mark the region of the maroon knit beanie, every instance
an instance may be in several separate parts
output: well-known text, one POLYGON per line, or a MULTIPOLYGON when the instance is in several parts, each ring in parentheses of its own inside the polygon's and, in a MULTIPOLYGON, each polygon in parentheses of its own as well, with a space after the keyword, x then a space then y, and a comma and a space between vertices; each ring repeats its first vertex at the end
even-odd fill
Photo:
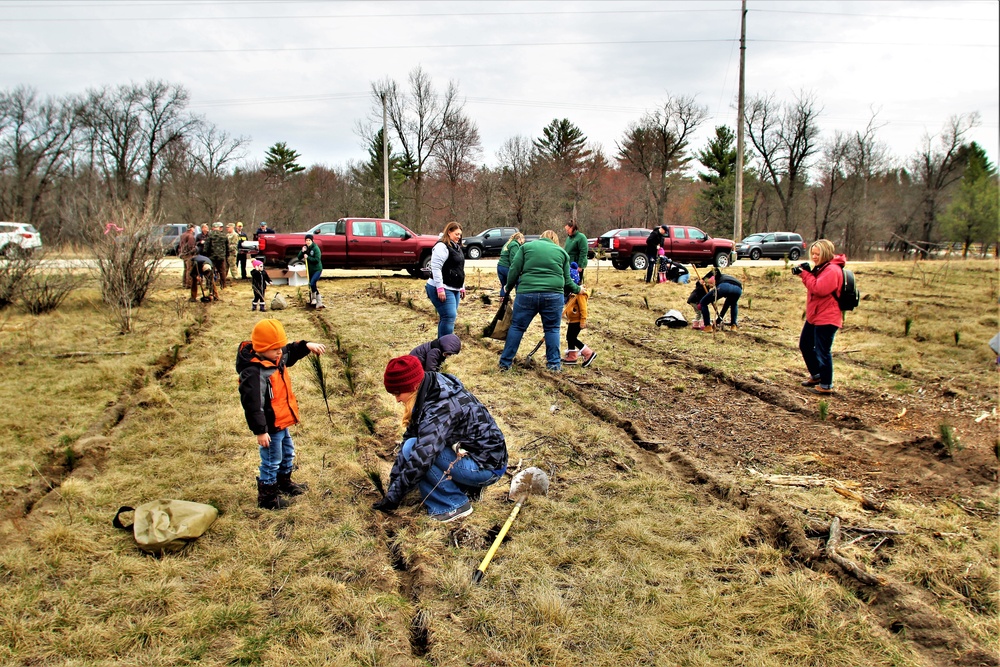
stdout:
POLYGON ((413 355, 406 355, 389 360, 384 375, 384 385, 387 392, 394 395, 414 391, 420 386, 425 374, 420 360, 413 355))

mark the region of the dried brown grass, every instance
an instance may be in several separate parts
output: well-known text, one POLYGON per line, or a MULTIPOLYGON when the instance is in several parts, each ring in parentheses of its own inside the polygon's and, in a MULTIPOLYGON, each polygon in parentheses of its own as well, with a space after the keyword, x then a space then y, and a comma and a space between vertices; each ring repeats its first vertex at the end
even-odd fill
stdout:
MULTIPOLYGON (((530 499, 479 587, 469 580, 491 537, 510 511, 502 485, 490 489, 460 530, 434 525, 416 507, 406 506, 390 519, 369 510, 377 496, 365 473, 374 464, 387 480, 392 443, 399 437, 398 408, 380 385, 385 361, 434 336, 435 321, 419 281, 386 277, 387 294, 401 293, 400 304, 372 297, 365 278, 322 282, 327 309, 316 316, 296 307, 277 314, 291 337, 327 342, 332 428, 304 362, 291 370, 304 419, 294 432, 301 478, 313 488, 282 513, 257 509, 253 481, 259 460, 235 392, 234 353, 260 315, 249 312, 249 286, 239 284, 209 308, 177 306, 175 290, 161 289, 140 309, 136 333, 119 337, 87 296, 75 295, 58 312, 39 318, 11 317, 0 333, 6 363, 0 367, 0 396, 31 410, 7 411, 0 477, 4 491, 29 485, 60 443, 77 441, 124 392, 131 399, 123 420, 106 434, 111 443, 92 477, 68 476, 29 516, 2 523, 0 538, 0 664, 66 664, 621 665, 924 665, 907 638, 889 633, 876 622, 863 599, 838 579, 796 563, 786 548, 759 536, 760 516, 687 482, 673 465, 639 450, 626 434, 582 409, 534 371, 495 372, 497 345, 466 338, 465 349, 446 366, 489 406, 508 438, 512 461, 544 467, 553 479, 550 496, 530 499), (143 556, 109 521, 119 505, 171 496, 211 503, 222 511, 212 529, 180 554, 157 559, 143 556), (338 380, 335 337, 352 356, 356 392, 338 380), (79 348, 129 352, 116 356, 57 361, 51 354, 79 348), (414 646, 412 625, 419 612, 427 619, 428 645, 414 646), (177 364, 160 378, 151 368, 178 343, 177 364), (369 434, 359 413, 370 414, 376 434, 369 434)), ((960 512, 900 502, 893 511, 913 535, 899 541, 887 573, 939 595, 940 609, 984 646, 995 647, 997 548, 984 523, 960 512), (960 599, 978 600, 982 610, 955 603, 960 599)), ((644 368, 615 336, 664 337, 651 325, 659 310, 683 304, 688 288, 614 284, 638 273, 605 272, 586 338, 601 346, 602 363, 619 364, 649 381, 641 390, 705 391, 675 368, 644 368), (640 308, 636 295, 646 289, 653 311, 640 308)), ((690 336, 676 348, 732 373, 777 373, 773 366, 797 364, 795 309, 771 304, 802 288, 752 278, 753 306, 741 319, 780 327, 759 331, 785 346, 748 346, 722 336, 690 336)), ((986 358, 971 343, 984 332, 969 328, 970 348, 937 352, 886 351, 894 334, 873 315, 864 337, 846 331, 837 346, 870 345, 873 368, 838 369, 845 381, 882 383, 878 368, 900 357, 919 374, 936 373, 935 358, 950 359, 964 379, 986 358)), ((792 490, 787 498, 864 522, 863 512, 829 490, 792 490)), ((493 309, 467 299, 460 311, 458 329, 480 330, 493 309)), ((849 556, 865 562, 863 550, 847 548, 849 556)), ((525 343, 541 336, 533 327, 525 343)))

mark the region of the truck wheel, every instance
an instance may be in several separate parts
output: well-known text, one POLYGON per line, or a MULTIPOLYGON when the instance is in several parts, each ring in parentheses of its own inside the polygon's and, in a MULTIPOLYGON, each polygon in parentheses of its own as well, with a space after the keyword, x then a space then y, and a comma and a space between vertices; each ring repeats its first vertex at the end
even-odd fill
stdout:
POLYGON ((759 260, 761 256, 761 250, 758 248, 753 248, 750 253, 749 256, 751 260, 759 260))
POLYGON ((788 255, 789 261, 796 261, 801 256, 801 252, 798 248, 794 248, 789 251, 788 255))
POLYGON ((420 265, 418 268, 410 268, 406 269, 409 275, 414 278, 428 278, 431 274, 429 266, 432 254, 428 253, 421 258, 420 265))
POLYGON ((714 262, 715 266, 721 269, 724 269, 728 267, 730 263, 730 253, 721 252, 715 255, 714 262))
POLYGON ((483 253, 482 248, 474 245, 475 246, 469 246, 466 251, 467 258, 473 260, 477 260, 481 258, 483 253))
POLYGON ((629 263, 625 261, 621 260, 612 260, 612 265, 615 269, 620 270, 627 270, 629 267, 629 263))
POLYGON ((641 253, 636 253, 632 256, 631 263, 631 267, 633 270, 642 271, 646 270, 647 266, 648 259, 645 254, 641 253))

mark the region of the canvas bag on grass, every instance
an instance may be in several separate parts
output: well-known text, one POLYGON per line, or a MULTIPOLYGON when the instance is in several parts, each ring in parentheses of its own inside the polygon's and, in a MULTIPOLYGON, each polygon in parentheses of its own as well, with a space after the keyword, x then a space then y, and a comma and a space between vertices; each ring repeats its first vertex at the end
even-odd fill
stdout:
POLYGON ((508 292, 504 297, 497 312, 492 321, 484 330, 484 337, 491 338, 497 340, 505 340, 509 328, 512 320, 513 310, 512 300, 508 292))
POLYGON ((271 307, 272 310, 282 310, 286 309, 288 305, 287 300, 280 292, 276 292, 274 297, 272 298, 271 307))
POLYGON ((114 518, 113 525, 122 530, 132 530, 137 546, 143 551, 157 555, 180 551, 191 541, 201 536, 212 524, 218 516, 218 510, 213 506, 194 502, 170 499, 160 499, 142 504, 135 508, 124 506, 119 509, 114 518), (120 515, 130 511, 134 511, 134 524, 127 526, 121 523, 120 515))

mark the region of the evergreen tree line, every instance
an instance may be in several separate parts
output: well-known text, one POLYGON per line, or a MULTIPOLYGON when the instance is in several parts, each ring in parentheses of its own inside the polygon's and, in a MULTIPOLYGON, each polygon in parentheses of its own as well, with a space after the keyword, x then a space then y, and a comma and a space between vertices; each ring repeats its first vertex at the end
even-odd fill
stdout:
MULTIPOLYGON (((196 223, 243 220, 252 229, 262 219, 279 231, 301 231, 319 222, 349 216, 383 215, 383 145, 389 146, 390 215, 418 232, 437 233, 449 219, 461 221, 468 235, 490 226, 514 226, 533 234, 575 218, 589 237, 617 227, 650 227, 657 223, 697 225, 715 236, 732 237, 737 163, 735 129, 720 125, 703 147, 690 142, 709 114, 693 97, 668 95, 660 105, 627 125, 610 153, 588 141, 585 132, 568 119, 554 119, 534 137, 518 135, 506 140, 486 167, 477 123, 466 113, 455 81, 440 91, 419 66, 401 83, 388 78, 371 83, 372 112, 355 127, 368 149, 367 159, 340 166, 300 166, 301 153, 279 141, 259 160, 247 154, 249 138, 232 135, 189 110, 189 95, 183 87, 162 81, 110 86, 63 98, 43 98, 26 86, 0 92, 0 219, 35 224, 49 245, 88 242, 109 204, 127 204, 157 223, 196 223), (382 141, 383 112, 389 141, 382 141)), ((981 147, 965 138, 978 121, 977 113, 953 116, 936 136, 927 136, 908 158, 894 157, 880 139, 876 113, 863 131, 820 133, 821 108, 813 95, 802 93, 790 101, 763 94, 748 99, 745 114, 743 232, 796 231, 806 239, 829 238, 854 257, 885 250, 926 254, 947 243, 985 253, 998 242, 998 174, 981 147)))

